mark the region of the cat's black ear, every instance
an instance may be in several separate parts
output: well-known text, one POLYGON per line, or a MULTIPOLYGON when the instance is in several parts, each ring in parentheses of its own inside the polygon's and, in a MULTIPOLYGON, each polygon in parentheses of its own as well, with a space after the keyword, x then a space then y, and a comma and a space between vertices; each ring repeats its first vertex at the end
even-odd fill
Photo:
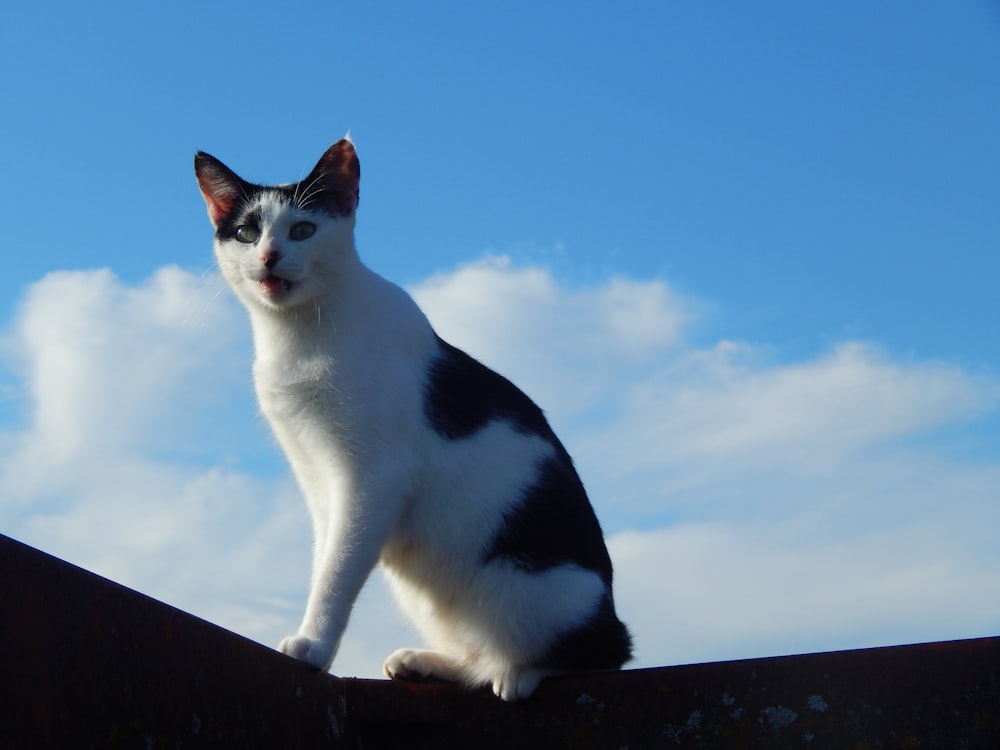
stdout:
POLYGON ((324 203, 324 208, 337 216, 351 216, 359 204, 360 163, 355 148, 349 137, 345 137, 332 145, 321 158, 310 174, 300 185, 304 188, 303 193, 307 197, 311 195, 324 203))
POLYGON ((198 152, 195 157, 194 166, 200 190, 206 203, 210 219, 216 227, 224 218, 230 214, 236 202, 248 194, 247 184, 219 160, 205 152, 198 152))

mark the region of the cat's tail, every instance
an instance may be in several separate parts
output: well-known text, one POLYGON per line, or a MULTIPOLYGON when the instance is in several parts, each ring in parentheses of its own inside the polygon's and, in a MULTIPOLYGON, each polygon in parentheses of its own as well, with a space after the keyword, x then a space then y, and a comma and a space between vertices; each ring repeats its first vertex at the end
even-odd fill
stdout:
POLYGON ((550 646, 542 663, 557 670, 580 671, 611 670, 620 668, 633 659, 633 638, 626 625, 617 616, 611 594, 609 590, 602 598, 592 615, 582 624, 560 634, 550 646))

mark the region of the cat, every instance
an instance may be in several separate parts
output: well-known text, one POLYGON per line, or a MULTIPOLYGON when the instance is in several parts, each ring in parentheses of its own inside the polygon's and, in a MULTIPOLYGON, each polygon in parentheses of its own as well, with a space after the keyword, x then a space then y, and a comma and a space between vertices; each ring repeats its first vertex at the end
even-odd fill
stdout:
POLYGON ((570 457, 537 405, 511 382, 439 337, 408 293, 364 266, 353 241, 361 167, 350 136, 331 145, 305 180, 292 184, 261 186, 243 180, 217 159, 201 151, 195 157, 196 177, 215 231, 214 248, 219 270, 249 313, 255 350, 253 376, 258 402, 289 462, 309 507, 315 534, 311 586, 299 632, 282 640, 278 650, 326 671, 331 666, 356 598, 373 568, 380 562, 400 605, 435 649, 397 649, 385 660, 383 672, 392 679, 443 679, 475 686, 491 685, 494 693, 508 702, 529 697, 545 676, 568 672, 617 669, 632 658, 632 636, 616 614, 612 592, 612 565, 597 518, 570 457))

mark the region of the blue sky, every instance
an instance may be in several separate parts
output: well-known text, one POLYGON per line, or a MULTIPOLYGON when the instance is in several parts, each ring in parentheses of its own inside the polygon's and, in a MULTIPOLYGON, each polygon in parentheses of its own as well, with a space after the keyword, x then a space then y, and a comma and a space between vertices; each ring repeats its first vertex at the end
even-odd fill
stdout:
POLYGON ((636 3, 609 12, 605 4, 292 4, 285 9, 216 3, 142 7, 124 2, 99 14, 90 6, 16 4, 5 11, 2 84, 8 103, 2 151, 9 243, 23 249, 11 290, 53 268, 111 266, 124 280, 139 280, 165 262, 198 269, 209 263, 188 161, 195 150, 208 150, 253 179, 283 181, 303 175, 331 141, 351 129, 363 158, 365 191, 359 241, 374 268, 408 282, 488 250, 555 262, 575 284, 616 272, 661 277, 717 305, 712 321, 732 335, 771 342, 794 353, 810 352, 846 334, 879 340, 902 352, 961 359, 971 366, 998 364, 1000 347, 988 327, 1000 314, 991 281, 999 276, 997 198, 1000 193, 1000 89, 1000 10, 995 2, 806 4, 769 2, 748 4, 636 3), (49 243, 40 228, 64 228, 49 243))
MULTIPOLYGON (((622 596, 635 614, 643 665, 1000 632, 996 535, 1000 489, 1000 252, 1000 2, 919 2, 759 3, 566 3, 194 4, 13 5, 0 18, 0 143, 7 291, 0 299, 0 434, 4 531, 270 643, 295 624, 306 577, 296 552, 309 538, 293 485, 254 410, 247 383, 249 341, 244 320, 214 274, 208 221, 191 172, 194 151, 208 150, 254 182, 285 182, 304 176, 329 144, 350 129, 363 162, 358 247, 373 269, 410 288, 444 334, 518 380, 547 409, 575 455, 619 557, 622 596), (783 608, 792 567, 844 615, 818 622, 783 608), (726 575, 736 567, 755 572, 761 602, 739 600, 749 588, 726 575), (674 583, 644 579, 641 570, 671 565, 681 572, 674 583), (659 611, 651 600, 676 602, 687 614, 659 611), (176 567, 179 558, 200 561, 201 571, 176 567)), ((382 644, 363 637, 345 641, 344 669, 376 674, 382 644)), ((382 620, 384 592, 374 591, 357 616, 382 620)))

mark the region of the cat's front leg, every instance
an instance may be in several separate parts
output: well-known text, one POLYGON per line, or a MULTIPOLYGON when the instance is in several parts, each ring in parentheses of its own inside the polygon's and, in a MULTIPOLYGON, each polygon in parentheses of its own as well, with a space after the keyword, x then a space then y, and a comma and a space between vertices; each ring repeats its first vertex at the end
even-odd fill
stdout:
POLYGON ((374 471, 373 475, 348 484, 347 490, 330 493, 317 504, 313 497, 309 498, 315 529, 316 546, 310 589, 305 614, 297 633, 286 638, 279 644, 279 651, 325 671, 331 667, 357 596, 377 562, 382 549, 394 526, 403 503, 405 477, 394 471, 374 471))
MULTIPOLYGON (((305 615, 297 633, 285 637, 278 646, 278 651, 324 671, 329 669, 338 648, 341 635, 346 626, 346 616, 337 617, 337 611, 346 607, 348 613, 354 601, 343 602, 343 597, 332 596, 331 587, 334 581, 342 581, 351 571, 334 564, 339 549, 345 545, 347 520, 343 512, 348 504, 339 500, 331 501, 330 496, 338 497, 344 495, 343 491, 331 493, 321 486, 318 492, 314 486, 305 491, 313 522, 314 541, 310 587, 305 615)), ((354 577, 363 576, 361 584, 370 571, 370 567, 354 565, 354 577)), ((334 587, 343 592, 343 583, 334 587)))
POLYGON ((382 541, 381 536, 368 527, 364 533, 350 533, 344 529, 328 530, 323 550, 318 554, 305 613, 297 634, 286 637, 277 649, 287 655, 305 662, 321 670, 329 669, 337 652, 356 598, 376 563, 382 541))

